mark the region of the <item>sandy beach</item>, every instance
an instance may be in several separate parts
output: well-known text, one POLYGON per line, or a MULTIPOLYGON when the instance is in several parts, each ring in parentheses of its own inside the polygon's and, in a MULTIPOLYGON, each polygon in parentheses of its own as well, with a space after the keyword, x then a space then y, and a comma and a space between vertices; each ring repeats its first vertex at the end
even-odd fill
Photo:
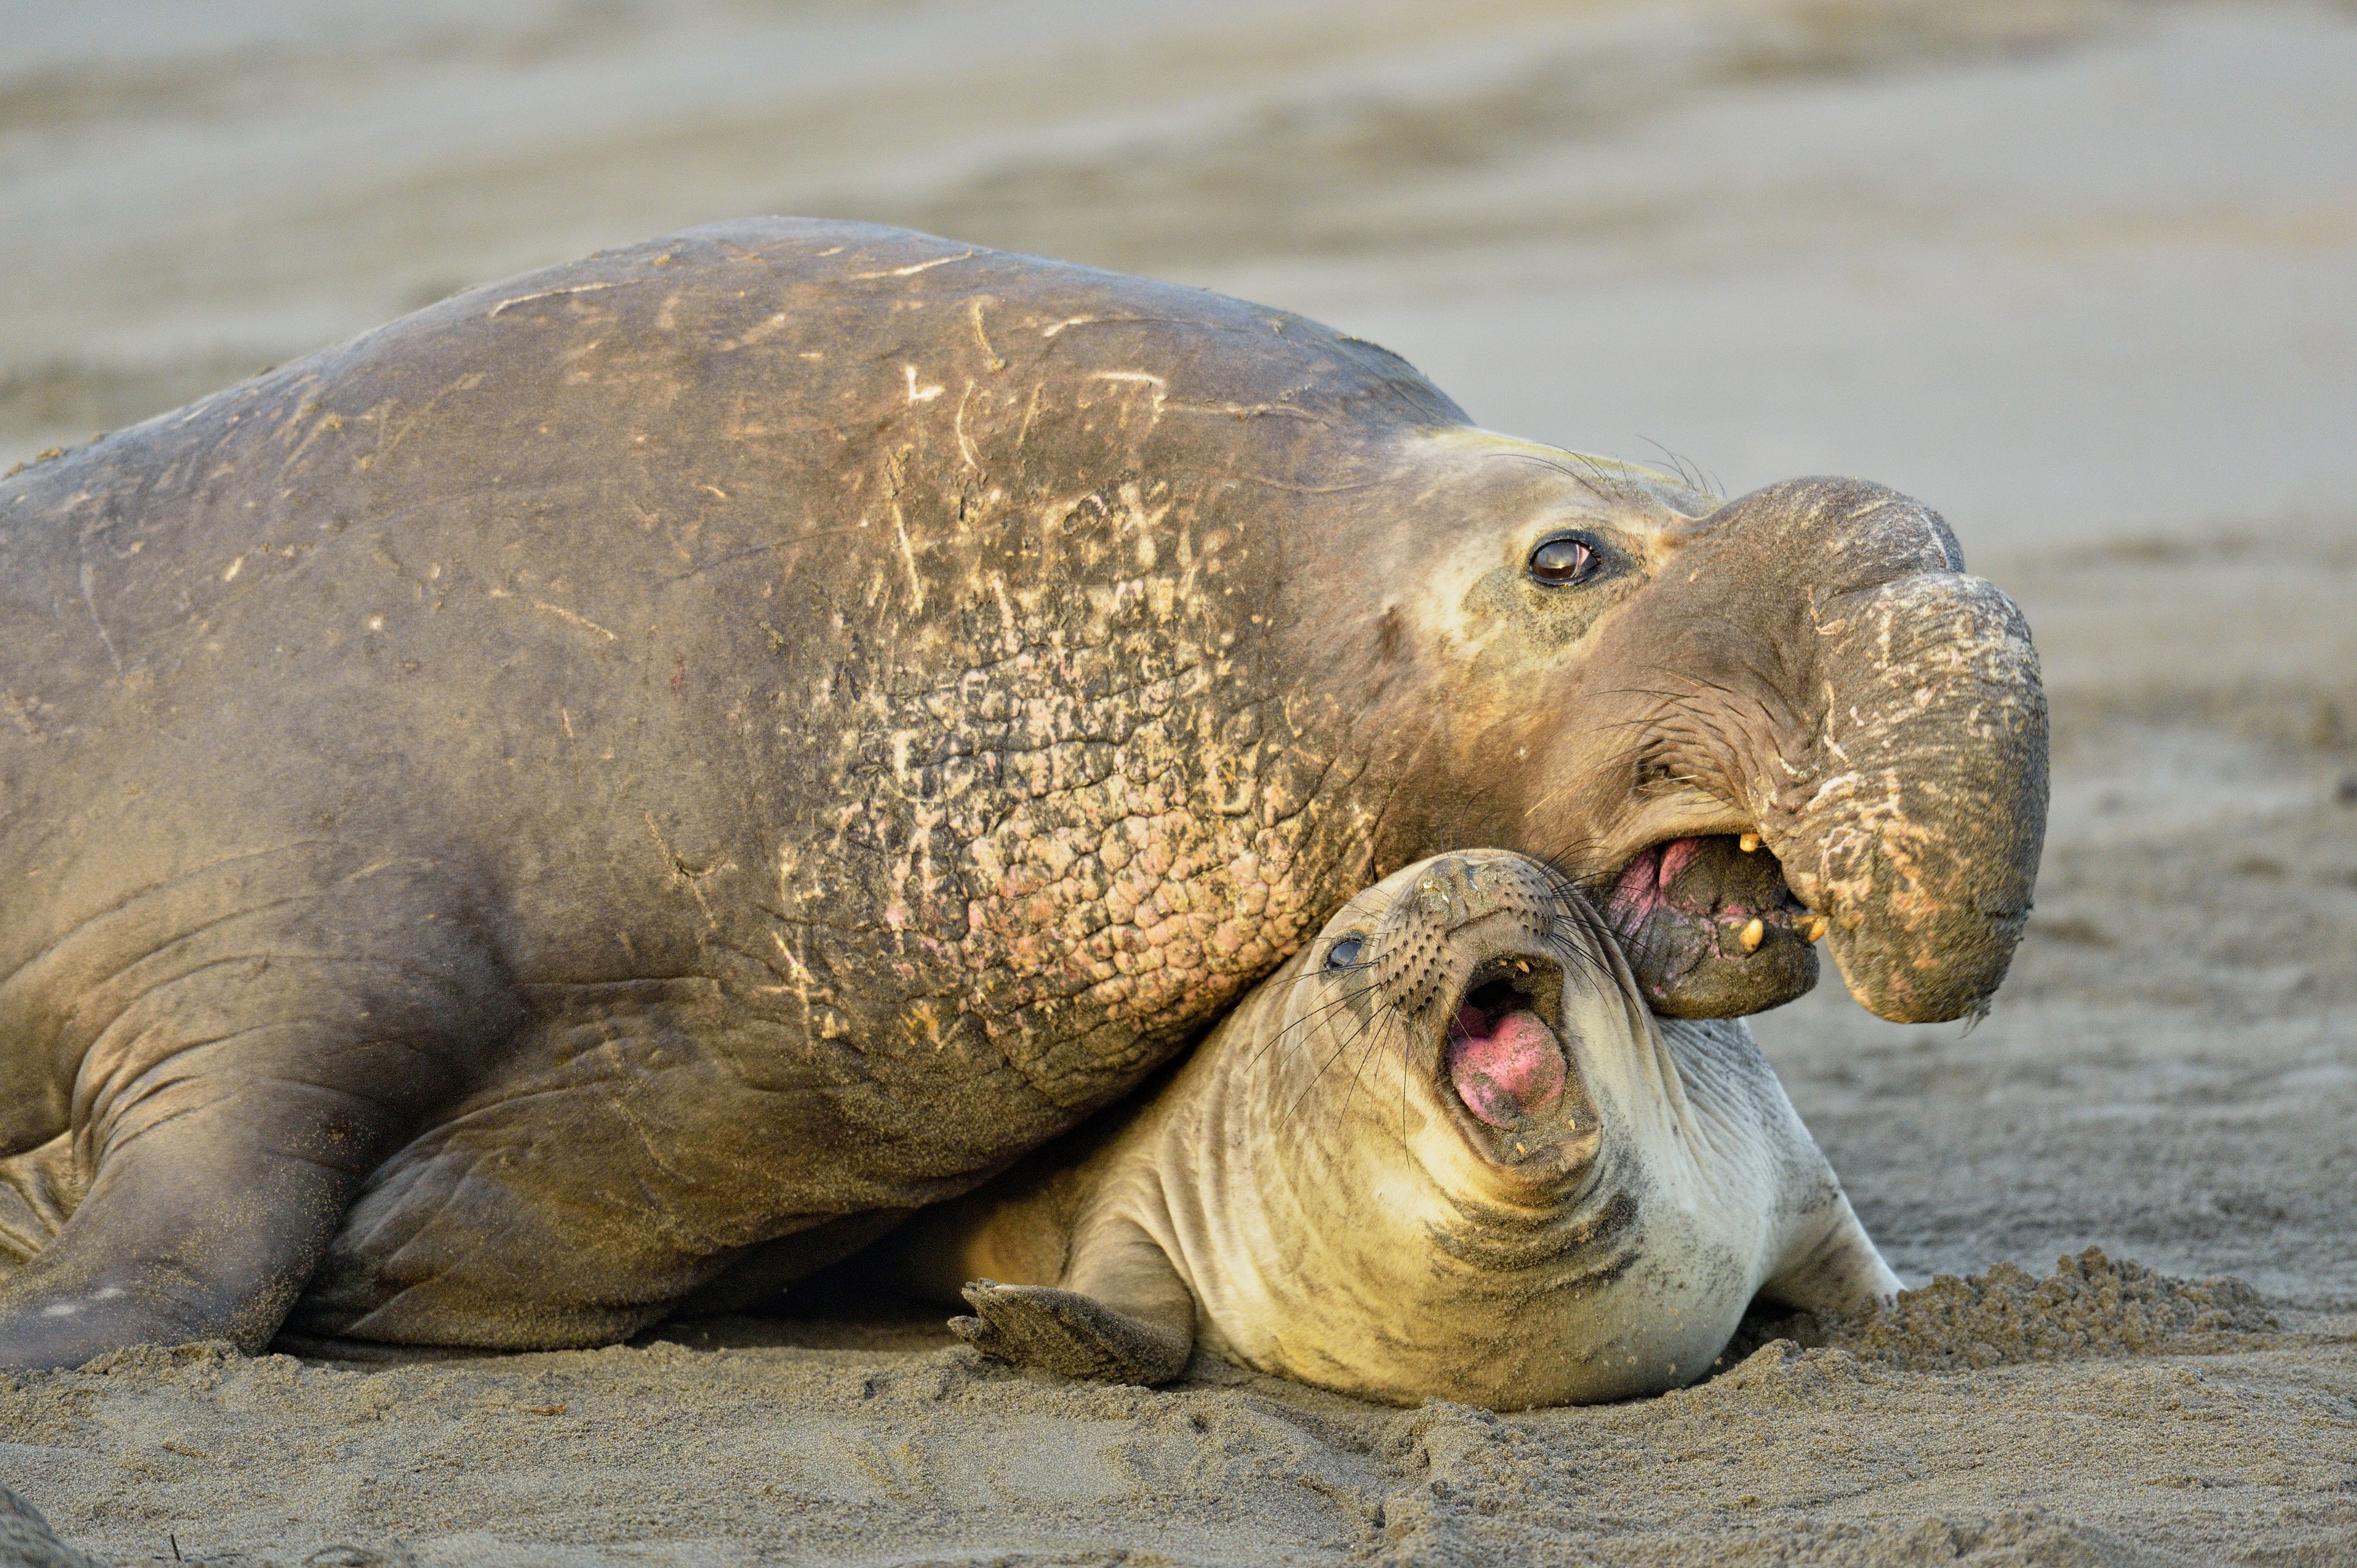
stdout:
POLYGON ((676 1324, 624 1348, 506 1358, 131 1350, 75 1372, 0 1376, 0 1479, 97 1561, 252 1564, 1609 1563, 2357 1563, 2357 11, 2346 5, 1762 0, 1685 5, 1095 5, 217 4, 108 3, 0 9, 0 464, 90 438, 475 283, 691 222, 761 210, 868 218, 1209 286, 1297 309, 1400 350, 1489 425, 1588 450, 1693 462, 1728 494, 1798 472, 1856 472, 1924 496, 2030 618, 2053 705, 2055 797, 2036 916, 1992 1015, 1973 1030, 1885 1025, 1829 985, 1754 1026, 1870 1230, 1917 1294, 1881 1325, 1760 1324, 1717 1378, 1659 1400, 1523 1414, 1370 1407, 1202 1360, 1164 1391, 1063 1384, 985 1362, 928 1319, 819 1302, 796 1316, 676 1324))

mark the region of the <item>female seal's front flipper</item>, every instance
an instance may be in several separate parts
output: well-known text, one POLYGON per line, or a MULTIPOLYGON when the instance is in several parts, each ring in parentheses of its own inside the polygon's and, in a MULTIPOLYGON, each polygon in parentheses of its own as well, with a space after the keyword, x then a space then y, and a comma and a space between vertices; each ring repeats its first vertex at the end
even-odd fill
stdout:
POLYGON ((1801 1310, 1851 1314, 1890 1304, 1904 1285, 1877 1249, 1848 1200, 1828 1174, 1816 1199, 1802 1215, 1760 1294, 1772 1301, 1801 1310))
POLYGON ((1196 1301, 1163 1251, 1143 1229, 1125 1219, 1094 1228, 1075 1240, 1065 1288, 972 1281, 961 1292, 975 1316, 951 1319, 950 1328, 969 1345, 997 1359, 1068 1376, 1151 1386, 1168 1381, 1182 1371, 1193 1348, 1196 1301))

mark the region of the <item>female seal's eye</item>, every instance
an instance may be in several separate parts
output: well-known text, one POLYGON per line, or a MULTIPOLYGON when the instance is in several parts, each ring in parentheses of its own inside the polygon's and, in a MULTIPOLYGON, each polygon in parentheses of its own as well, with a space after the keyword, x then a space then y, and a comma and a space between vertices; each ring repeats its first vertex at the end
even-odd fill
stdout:
POLYGON ((1531 554, 1528 570, 1533 577, 1544 585, 1558 585, 1577 582, 1592 574, 1596 564, 1596 553, 1588 543, 1577 538, 1560 537, 1543 542, 1531 554))
POLYGON ((1341 969, 1350 967, 1357 961, 1363 946, 1363 939, 1353 934, 1338 941, 1329 950, 1325 965, 1329 969, 1341 969))

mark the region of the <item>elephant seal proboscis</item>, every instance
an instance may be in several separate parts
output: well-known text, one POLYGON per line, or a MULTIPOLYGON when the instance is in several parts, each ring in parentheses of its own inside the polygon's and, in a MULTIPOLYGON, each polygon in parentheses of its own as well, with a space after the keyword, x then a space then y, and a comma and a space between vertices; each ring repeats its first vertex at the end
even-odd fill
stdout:
POLYGON ((1900 1287, 1742 1022, 1657 1019, 1603 922, 1560 875, 1519 854, 1456 852, 1400 870, 1359 896, 1232 1014, 1157 1092, 964 1198, 925 1214, 879 1246, 875 1264, 902 1286, 974 1308, 952 1326, 985 1353, 1063 1373, 1153 1384, 1178 1373, 1194 1344, 1254 1369, 1367 1398, 1404 1403, 1441 1397, 1501 1409, 1612 1400, 1686 1384, 1708 1369, 1754 1299, 1844 1312, 1890 1300, 1900 1287))
POLYGON ((1656 1009, 1730 1015, 1787 1001, 1814 977, 1814 926, 1867 1005, 1918 1021, 1975 1011, 1999 983, 2029 908, 2046 797, 2045 711, 2026 627, 1923 506, 1854 480, 1795 480, 1724 502, 1671 477, 1484 432, 1395 356, 1284 313, 1211 295, 870 226, 770 220, 704 228, 477 290, 0 482, 0 1365, 67 1365, 128 1342, 307 1335, 511 1348, 593 1345, 819 1268, 908 1210, 956 1197, 1136 1086, 1383 872, 1469 843, 1539 854, 1595 892, 1656 1009))

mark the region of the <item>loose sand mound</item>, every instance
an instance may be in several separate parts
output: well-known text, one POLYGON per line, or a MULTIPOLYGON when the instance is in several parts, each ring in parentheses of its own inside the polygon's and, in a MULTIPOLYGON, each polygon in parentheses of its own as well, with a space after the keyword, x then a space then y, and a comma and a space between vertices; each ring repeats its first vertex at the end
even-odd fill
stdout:
POLYGON ((2098 1247, 2059 1260, 2054 1273, 2041 1280, 2008 1262, 1968 1278, 1940 1274, 1926 1287, 1902 1293, 1893 1309, 1858 1317, 1829 1317, 1808 1314, 1749 1321, 1726 1363, 1776 1337, 1788 1338, 1802 1346, 1838 1348, 1864 1360, 1914 1370, 1941 1370, 2100 1356, 2213 1352, 2243 1347, 2281 1325, 2245 1282, 2228 1276, 2188 1281, 2109 1257, 2098 1247))

